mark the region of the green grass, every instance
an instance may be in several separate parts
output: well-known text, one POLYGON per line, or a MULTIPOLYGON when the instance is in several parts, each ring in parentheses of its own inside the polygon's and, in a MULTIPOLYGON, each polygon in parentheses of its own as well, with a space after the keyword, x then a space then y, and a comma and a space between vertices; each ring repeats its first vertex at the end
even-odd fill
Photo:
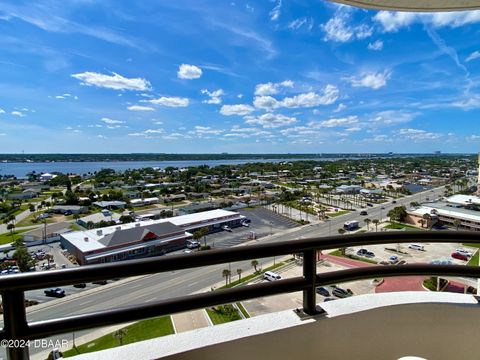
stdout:
POLYGON ((23 212, 23 211, 28 210, 29 206, 25 204, 22 205, 17 209, 13 212, 12 211, 12 215, 16 216, 23 212))
POLYGON ((237 302, 236 304, 239 309, 245 318, 250 318, 250 315, 244 307, 242 303, 241 302, 237 302))
POLYGON ((395 229, 400 230, 398 229, 416 230, 422 230, 417 227, 411 226, 409 225, 396 222, 393 222, 385 226, 386 229, 395 229))
POLYGON ((329 216, 330 217, 335 217, 343 215, 349 213, 349 211, 347 210, 341 210, 337 212, 329 212, 325 214, 329 216))
POLYGON ((238 315, 238 310, 233 307, 231 304, 223 306, 218 306, 214 308, 210 308, 206 309, 207 313, 211 320, 214 325, 225 323, 233 321, 240 320, 241 318, 239 314, 238 315), (223 309, 229 309, 233 312, 229 313, 223 309))
POLYGON ((478 266, 479 264, 479 255, 480 251, 476 251, 475 253, 470 259, 467 264, 469 266, 478 266))
POLYGON ((26 218, 17 223, 16 224, 17 227, 21 227, 35 225, 43 225, 45 220, 47 223, 48 224, 56 222, 51 218, 48 218, 40 220, 36 222, 34 220, 37 215, 38 217, 38 214, 34 213, 29 214, 26 218))
MULTIPOLYGON (((170 316, 165 316, 163 317, 150 319, 141 321, 123 328, 127 330, 127 334, 123 339, 123 345, 167 335, 174 334, 173 325, 170 316)), ((119 340, 113 336, 113 333, 111 333, 81 345, 75 349, 71 349, 63 352, 63 357, 70 357, 80 354, 98 351, 119 346, 119 340)))
POLYGON ((286 264, 285 262, 277 262, 276 264, 261 270, 262 271, 257 271, 257 272, 242 278, 240 280, 236 280, 230 283, 219 288, 217 289, 221 289, 234 287, 242 283, 247 282, 259 276, 263 275, 264 272, 273 270, 282 266, 286 264))
POLYGON ((463 243, 464 246, 474 247, 476 248, 480 248, 480 243, 463 243))
POLYGON ((20 239, 23 237, 20 235, 32 229, 27 229, 25 230, 13 231, 13 240, 10 232, 6 233, 0 235, 0 245, 7 244, 12 242, 18 239, 20 239))
POLYGON ((71 229, 75 231, 82 231, 86 229, 76 223, 72 223, 70 226, 71 229))

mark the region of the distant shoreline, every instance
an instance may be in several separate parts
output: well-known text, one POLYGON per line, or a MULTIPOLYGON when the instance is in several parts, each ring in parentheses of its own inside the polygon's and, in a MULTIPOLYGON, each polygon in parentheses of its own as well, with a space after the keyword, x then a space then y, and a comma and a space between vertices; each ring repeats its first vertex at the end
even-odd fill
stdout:
POLYGON ((99 153, 97 154, 0 154, 0 163, 38 163, 61 162, 118 162, 165 161, 204 161, 227 160, 275 160, 279 159, 298 160, 308 160, 341 159, 362 158, 369 159, 373 158, 398 157, 420 157, 443 156, 472 156, 476 154, 454 153, 450 154, 416 153, 342 153, 330 153, 290 154, 229 154, 225 153, 217 154, 175 154, 153 153, 113 154, 103 154, 99 153))

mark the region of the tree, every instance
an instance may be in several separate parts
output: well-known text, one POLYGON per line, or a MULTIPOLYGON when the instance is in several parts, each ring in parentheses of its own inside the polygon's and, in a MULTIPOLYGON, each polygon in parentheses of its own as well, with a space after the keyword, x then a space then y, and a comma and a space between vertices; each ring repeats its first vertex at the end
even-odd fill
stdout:
POLYGON ((209 228, 208 227, 204 227, 200 229, 201 233, 204 238, 204 246, 207 247, 207 245, 206 234, 207 236, 209 232, 209 228))
POLYGON ((119 219, 119 220, 122 224, 134 222, 135 221, 133 217, 129 215, 122 215, 119 219))
POLYGON ((341 235, 345 234, 346 230, 343 228, 339 228, 338 231, 339 234, 341 235))
POLYGON ((431 227, 432 223, 432 218, 430 214, 426 213, 423 215, 423 219, 424 219, 426 223, 426 227, 429 228, 431 227))
POLYGON ((379 231, 378 230, 378 225, 380 221, 377 219, 373 219, 372 222, 375 226, 375 232, 379 231))
POLYGON ((236 270, 239 278, 238 281, 240 282, 241 279, 242 269, 240 268, 236 270))
POLYGON ((31 204, 28 204, 29 208, 30 213, 31 212, 34 212, 35 210, 35 205, 31 204))
POLYGON ((28 270, 30 267, 34 266, 34 261, 28 252, 27 248, 24 244, 22 240, 18 239, 13 244, 13 248, 14 246, 15 250, 13 254, 13 259, 15 259, 18 267, 19 267, 20 271, 24 272, 28 270))
POLYGON ((226 283, 225 287, 226 285, 227 287, 229 278, 231 275, 231 271, 227 269, 224 269, 222 272, 222 275, 225 279, 226 283))
POLYGON ((113 333, 113 336, 119 340, 120 346, 124 345, 123 344, 123 340, 126 335, 127 335, 128 331, 126 328, 123 328, 118 330, 113 333))
POLYGON ((422 228, 423 228, 426 222, 424 219, 420 219, 419 222, 422 228))
POLYGON ((369 230, 369 224, 370 224, 372 220, 368 218, 365 218, 364 221, 367 226, 367 230, 369 230))
POLYGON ((256 272, 258 271, 257 268, 258 264, 259 264, 257 260, 252 260, 251 262, 251 266, 254 267, 254 271, 256 272))
POLYGON ((460 224, 461 226, 461 221, 459 219, 455 219, 453 222, 454 225, 457 231, 458 231, 460 224))

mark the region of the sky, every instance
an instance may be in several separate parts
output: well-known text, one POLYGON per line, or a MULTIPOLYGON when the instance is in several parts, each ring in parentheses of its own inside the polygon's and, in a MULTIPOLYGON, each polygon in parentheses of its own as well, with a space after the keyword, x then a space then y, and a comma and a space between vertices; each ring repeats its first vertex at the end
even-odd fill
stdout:
POLYGON ((157 1, 74 0, 68 1, 15 1, 0 1, 0 153, 222 153, 278 153, 467 152, 477 152, 480 148, 480 11, 449 13, 407 13, 365 10, 318 0, 199 1, 195 0, 157 1))

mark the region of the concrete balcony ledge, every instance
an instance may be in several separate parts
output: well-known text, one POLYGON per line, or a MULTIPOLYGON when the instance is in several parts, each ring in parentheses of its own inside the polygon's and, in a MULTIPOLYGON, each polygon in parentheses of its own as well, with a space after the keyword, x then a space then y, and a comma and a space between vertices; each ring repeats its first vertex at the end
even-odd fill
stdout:
POLYGON ((479 359, 478 347, 475 339, 480 321, 480 314, 477 299, 471 295, 447 293, 410 292, 361 295, 320 304, 328 313, 302 319, 292 310, 264 315, 248 319, 136 343, 94 353, 76 356, 75 360, 112 359, 135 359, 202 360, 220 359, 225 360, 266 359, 287 360, 296 359, 398 359, 408 356, 416 356, 427 359, 479 359))

